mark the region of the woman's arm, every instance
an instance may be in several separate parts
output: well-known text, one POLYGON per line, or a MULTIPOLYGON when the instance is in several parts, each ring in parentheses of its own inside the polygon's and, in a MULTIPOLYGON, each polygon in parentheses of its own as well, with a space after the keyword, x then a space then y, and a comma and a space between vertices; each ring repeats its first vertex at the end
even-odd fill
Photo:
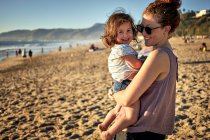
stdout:
POLYGON ((132 81, 124 91, 122 91, 118 92, 113 95, 114 98, 117 103, 123 106, 129 106, 136 102, 139 98, 151 85, 155 80, 160 80, 164 78, 165 78, 168 73, 170 68, 170 64, 168 55, 166 53, 156 50, 154 50, 147 58, 141 68, 132 81))

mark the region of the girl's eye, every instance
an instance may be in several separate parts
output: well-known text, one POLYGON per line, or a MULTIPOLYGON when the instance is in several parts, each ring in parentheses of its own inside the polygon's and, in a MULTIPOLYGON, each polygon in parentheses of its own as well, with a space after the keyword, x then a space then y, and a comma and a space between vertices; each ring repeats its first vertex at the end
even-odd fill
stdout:
POLYGON ((119 31, 118 34, 123 34, 123 32, 121 31, 119 31))
POLYGON ((132 33, 132 30, 130 29, 126 32, 132 33))
POLYGON ((133 31, 134 30, 130 29, 126 32, 131 33, 133 33, 133 31))

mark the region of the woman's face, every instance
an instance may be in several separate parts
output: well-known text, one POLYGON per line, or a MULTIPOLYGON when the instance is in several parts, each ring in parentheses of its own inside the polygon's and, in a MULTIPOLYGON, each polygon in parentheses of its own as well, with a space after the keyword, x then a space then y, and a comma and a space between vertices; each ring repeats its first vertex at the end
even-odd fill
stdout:
POLYGON ((119 44, 129 44, 133 39, 133 32, 132 27, 130 22, 126 22, 122 24, 118 27, 117 31, 116 42, 119 44))
POLYGON ((145 41, 145 45, 148 46, 158 46, 164 43, 165 41, 165 32, 163 27, 161 27, 161 25, 156 21, 158 20, 151 15, 145 14, 144 13, 143 17, 141 25, 142 25, 143 29, 142 35, 143 35, 145 41), (151 34, 146 32, 144 27, 149 27, 151 30, 151 34), (154 28, 156 29, 153 29, 154 28))

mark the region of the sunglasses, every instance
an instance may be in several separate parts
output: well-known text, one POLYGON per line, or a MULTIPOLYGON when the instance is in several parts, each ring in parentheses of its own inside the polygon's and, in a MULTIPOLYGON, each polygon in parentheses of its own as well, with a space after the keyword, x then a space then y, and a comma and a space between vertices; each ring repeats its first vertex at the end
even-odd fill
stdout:
POLYGON ((144 27, 141 25, 137 25, 136 27, 139 32, 143 33, 143 30, 145 30, 145 31, 149 36, 151 34, 153 29, 162 28, 160 27, 162 26, 153 28, 149 27, 144 27))

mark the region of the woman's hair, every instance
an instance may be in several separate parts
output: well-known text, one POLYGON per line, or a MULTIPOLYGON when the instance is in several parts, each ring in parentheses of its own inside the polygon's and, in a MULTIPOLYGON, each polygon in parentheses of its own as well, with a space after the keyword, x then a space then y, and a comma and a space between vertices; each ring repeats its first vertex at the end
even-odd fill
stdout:
POLYGON ((118 10, 113 13, 112 14, 108 19, 106 23, 104 33, 101 38, 102 38, 102 41, 107 48, 112 48, 116 43, 115 38, 116 40, 117 34, 117 30, 119 26, 126 22, 130 22, 131 24, 134 37, 134 39, 136 38, 137 34, 137 32, 134 26, 134 23, 132 17, 128 14, 127 14, 123 11, 122 10, 118 10))
POLYGON ((174 32, 175 30, 178 26, 180 22, 180 15, 178 9, 181 5, 181 0, 155 0, 154 2, 150 3, 143 13, 143 14, 150 15, 151 15, 158 20, 158 23, 163 27, 167 25, 170 25, 171 27, 171 31, 170 29, 169 34, 174 32))

